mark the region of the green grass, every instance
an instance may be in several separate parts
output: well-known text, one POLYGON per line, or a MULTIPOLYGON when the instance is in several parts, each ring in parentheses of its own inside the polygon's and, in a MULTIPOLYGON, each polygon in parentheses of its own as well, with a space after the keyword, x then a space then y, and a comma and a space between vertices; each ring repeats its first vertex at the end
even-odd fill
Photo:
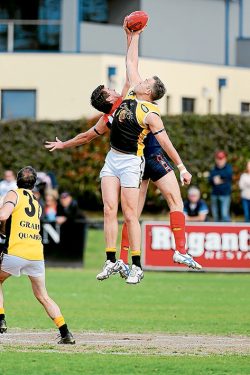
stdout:
MULTIPOLYGON (((101 269, 104 259, 103 231, 90 230, 88 236, 84 269, 64 269, 48 268, 47 273, 47 286, 50 296, 57 301, 72 331, 127 332, 140 333, 149 332, 230 335, 235 334, 250 335, 250 302, 248 296, 250 275, 246 274, 167 273, 163 272, 145 272, 145 278, 139 286, 128 286, 118 275, 99 283, 95 278, 96 272, 101 269)), ((43 374, 119 374, 205 374, 250 374, 249 356, 232 355, 214 356, 156 356, 73 353, 50 353, 27 352, 18 352, 18 348, 6 348, 1 352, 0 344, 0 375, 25 374, 43 374)), ((9 279, 4 286, 7 320, 9 327, 17 327, 25 329, 54 329, 53 323, 48 319, 39 303, 34 299, 27 277, 9 279)), ((48 352, 52 350, 48 346, 48 352)))
POLYGON ((67 375, 92 374, 97 375, 116 374, 131 374, 135 375, 140 374, 164 374, 207 375, 215 374, 224 375, 245 375, 249 374, 249 357, 245 356, 214 356, 197 358, 193 356, 161 356, 122 356, 90 354, 75 354, 37 353, 23 353, 11 352, 9 353, 0 353, 1 369, 1 375, 14 375, 18 374, 33 375, 67 375))
MULTIPOLYGON (((128 285, 118 276, 114 276, 106 281, 100 282, 95 279, 96 271, 92 270, 54 269, 47 269, 47 287, 52 298, 56 300, 61 307, 66 318, 73 330, 115 331, 120 332, 179 332, 217 334, 245 334, 250 335, 250 320, 249 316, 250 304, 246 294, 250 281, 250 275, 207 274, 189 273, 166 273, 146 272, 144 281, 139 285, 133 286, 128 285)), ((5 306, 9 326, 14 327, 47 329, 53 326, 45 315, 42 308, 33 297, 27 277, 18 279, 14 278, 7 280, 4 286, 5 294, 5 306)))

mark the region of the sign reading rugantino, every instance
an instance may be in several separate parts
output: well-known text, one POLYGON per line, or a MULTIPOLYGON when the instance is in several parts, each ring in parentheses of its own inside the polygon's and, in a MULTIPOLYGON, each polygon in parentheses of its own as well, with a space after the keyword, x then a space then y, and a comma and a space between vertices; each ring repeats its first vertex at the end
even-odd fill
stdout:
MULTIPOLYGON (((243 272, 250 272, 250 225, 242 223, 189 223, 186 228, 186 249, 203 267, 203 271, 243 272)), ((142 223, 143 249, 143 263, 145 269, 160 270, 171 270, 186 271, 187 267, 173 262, 173 251, 175 248, 175 241, 169 226, 164 222, 154 222, 146 221, 142 223)))

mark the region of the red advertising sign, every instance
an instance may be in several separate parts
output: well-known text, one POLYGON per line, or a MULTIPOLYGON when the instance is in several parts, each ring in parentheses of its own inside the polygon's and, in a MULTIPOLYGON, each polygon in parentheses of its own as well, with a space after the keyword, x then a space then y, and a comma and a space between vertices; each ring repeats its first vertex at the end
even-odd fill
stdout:
MULTIPOLYGON (((242 223, 189 223, 186 228, 186 249, 203 267, 204 271, 225 271, 250 272, 250 225, 242 223)), ((187 267, 173 262, 173 251, 175 248, 175 242, 169 225, 164 222, 143 222, 142 226, 143 244, 143 261, 145 269, 160 270, 172 270, 185 271, 187 267)))

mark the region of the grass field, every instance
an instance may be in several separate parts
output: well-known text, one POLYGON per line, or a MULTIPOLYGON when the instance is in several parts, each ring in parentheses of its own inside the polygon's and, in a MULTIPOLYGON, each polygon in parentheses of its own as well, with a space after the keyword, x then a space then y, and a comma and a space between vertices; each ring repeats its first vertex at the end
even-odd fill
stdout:
MULTIPOLYGON (((221 335, 231 337, 235 335, 250 336, 250 309, 249 292, 250 275, 187 273, 166 273, 146 272, 145 278, 141 284, 136 286, 128 286, 118 275, 101 283, 95 280, 96 271, 100 269, 104 260, 102 231, 92 231, 88 232, 88 240, 84 269, 47 269, 47 286, 50 294, 59 304, 71 329, 77 337, 78 332, 122 333, 155 334, 159 333, 189 335, 221 335)), ((191 353, 184 351, 174 351, 169 355, 160 354, 154 346, 143 355, 141 350, 136 354, 120 348, 110 346, 104 349, 97 345, 92 346, 81 344, 73 350, 59 348, 55 344, 24 346, 13 343, 3 343, 0 336, 0 374, 80 374, 149 374, 153 373, 168 374, 250 374, 250 356, 240 353, 236 355, 228 353, 218 355, 196 350, 191 353)), ((27 330, 54 330, 53 325, 44 313, 42 308, 34 299, 27 279, 23 277, 19 279, 13 278, 7 281, 5 287, 5 307, 9 327, 27 330)))

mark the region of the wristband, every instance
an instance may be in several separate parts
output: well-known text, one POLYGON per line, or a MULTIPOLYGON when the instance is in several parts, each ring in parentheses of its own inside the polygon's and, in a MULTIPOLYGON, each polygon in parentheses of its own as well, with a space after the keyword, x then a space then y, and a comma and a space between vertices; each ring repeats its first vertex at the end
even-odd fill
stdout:
POLYGON ((182 163, 178 164, 177 167, 178 169, 183 166, 185 165, 182 163))
POLYGON ((181 163, 177 165, 177 167, 180 171, 180 168, 183 168, 181 167, 185 168, 184 164, 182 163, 181 163))

